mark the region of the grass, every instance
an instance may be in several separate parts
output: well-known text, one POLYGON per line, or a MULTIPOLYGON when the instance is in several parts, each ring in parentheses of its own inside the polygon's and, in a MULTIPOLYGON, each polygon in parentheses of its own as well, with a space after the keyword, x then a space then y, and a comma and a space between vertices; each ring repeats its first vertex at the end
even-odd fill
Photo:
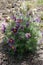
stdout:
POLYGON ((42 5, 43 5, 43 0, 38 0, 37 3, 37 4, 42 5))

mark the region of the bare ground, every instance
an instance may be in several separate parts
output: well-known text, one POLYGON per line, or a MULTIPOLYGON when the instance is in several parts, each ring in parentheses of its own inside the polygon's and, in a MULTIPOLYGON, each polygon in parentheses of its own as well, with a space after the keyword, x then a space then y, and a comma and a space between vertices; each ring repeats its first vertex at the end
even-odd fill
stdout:
MULTIPOLYGON (((2 43, 1 42, 2 42, 3 34, 0 32, 0 65, 43 65, 43 44, 42 45, 40 45, 40 49, 38 50, 38 54, 35 54, 34 56, 30 54, 28 55, 28 57, 26 56, 25 58, 22 59, 22 60, 15 59, 15 57, 10 56, 4 52, 3 48, 2 48, 2 43)), ((11 12, 12 12, 12 10, 17 10, 16 9, 12 7, 14 5, 14 3, 16 3, 16 6, 18 10, 18 7, 20 6, 19 1, 17 5, 17 1, 16 0, 13 1, 13 0, 6 0, 6 1, 5 0, 2 1, 2 0, 0 0, 0 3, 1 5, 0 5, 0 13, 2 13, 3 16, 5 16, 5 15, 12 15, 12 13, 11 12), (12 5, 11 3, 13 3, 12 5), (3 2, 4 1, 4 2, 3 2), (1 3, 2 3, 2 4, 1 3), (19 4, 19 5, 18 4, 19 4), (11 11, 11 12, 10 12, 11 11)), ((43 31, 43 29, 42 30, 43 31)), ((1 28, 1 27, 0 28, 1 28)))

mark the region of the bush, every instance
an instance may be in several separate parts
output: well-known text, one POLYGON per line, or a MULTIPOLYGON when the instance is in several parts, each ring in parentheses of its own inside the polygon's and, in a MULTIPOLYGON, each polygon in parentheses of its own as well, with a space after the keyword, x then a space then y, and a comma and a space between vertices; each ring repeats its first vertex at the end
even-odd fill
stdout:
POLYGON ((15 54, 16 53, 20 55, 24 55, 22 54, 28 51, 29 52, 35 52, 37 48, 37 43, 39 36, 39 25, 38 27, 37 22, 29 22, 29 18, 22 17, 22 19, 18 17, 18 19, 17 17, 14 21, 13 19, 11 23, 10 22, 7 28, 5 30, 4 28, 4 33, 5 35, 3 41, 5 46, 6 44, 7 46, 7 50, 10 52, 8 53, 15 54))

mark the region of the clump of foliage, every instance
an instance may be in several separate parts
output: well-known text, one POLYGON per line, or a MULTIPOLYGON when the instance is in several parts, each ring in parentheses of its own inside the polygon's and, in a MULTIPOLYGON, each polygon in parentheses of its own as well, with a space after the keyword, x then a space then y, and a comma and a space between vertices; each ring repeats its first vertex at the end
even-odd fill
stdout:
POLYGON ((28 18, 24 16, 24 17, 21 18, 17 17, 19 18, 14 17, 14 21, 13 19, 11 23, 10 22, 7 28, 4 27, 4 33, 5 35, 3 41, 4 45, 7 45, 7 51, 9 51, 9 53, 13 54, 18 53, 16 54, 22 55, 26 52, 28 51, 29 52, 35 52, 37 48, 37 43, 39 36, 39 27, 37 23, 38 22, 29 22, 29 18, 28 18))
POLYGON ((37 0, 37 4, 39 5, 43 5, 43 0, 37 0))

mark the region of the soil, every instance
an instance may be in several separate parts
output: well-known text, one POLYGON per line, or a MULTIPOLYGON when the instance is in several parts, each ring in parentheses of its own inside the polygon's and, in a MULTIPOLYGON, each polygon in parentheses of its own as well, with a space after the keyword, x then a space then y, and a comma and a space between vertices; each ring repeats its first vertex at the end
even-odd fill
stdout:
MULTIPOLYGON (((40 46, 41 47, 37 50, 37 54, 32 55, 32 54, 29 53, 27 57, 27 55, 20 60, 19 60, 16 58, 12 56, 8 55, 9 54, 5 52, 2 46, 4 44, 1 43, 4 35, 3 35, 1 31, 1 26, 0 28, 0 65, 43 65, 43 41, 42 44, 38 46, 40 46)), ((23 0, 19 0, 19 3, 18 0, 0 0, 0 16, 4 16, 2 17, 6 16, 10 15, 9 16, 13 14, 14 12, 15 16, 17 11, 18 11, 20 6, 20 4, 22 1, 23 0), (16 11, 16 12, 15 12, 15 11, 16 11)), ((43 27, 42 29, 42 34, 43 32, 43 27)), ((43 40, 43 36, 42 39, 43 40)), ((43 7, 42 6, 42 8, 43 8, 43 7)), ((43 22, 43 21, 42 20, 42 22, 43 22)), ((1 22, 0 24, 1 25, 1 22)))

